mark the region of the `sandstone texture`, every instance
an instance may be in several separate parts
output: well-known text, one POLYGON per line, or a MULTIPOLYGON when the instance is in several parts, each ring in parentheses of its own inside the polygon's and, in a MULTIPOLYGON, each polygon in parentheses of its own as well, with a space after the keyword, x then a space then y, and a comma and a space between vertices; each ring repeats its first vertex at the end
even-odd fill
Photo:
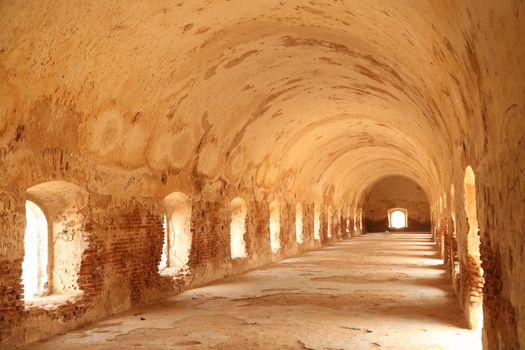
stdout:
MULTIPOLYGON (((121 0, 57 1, 1 0, 0 5, 0 348, 7 348, 31 343, 137 307, 154 304, 184 291, 343 240, 362 235, 374 217, 366 206, 394 195, 389 187, 374 193, 373 187, 395 177, 410 180, 410 196, 426 197, 432 235, 468 328, 482 328, 484 349, 525 349, 525 44, 525 0, 421 0, 417 1, 311 0, 125 1, 121 0), (41 282, 33 299, 25 297, 22 266, 31 242, 25 241, 27 200, 41 208, 48 225, 38 236, 38 262, 45 245, 48 267, 37 271, 41 282)), ((349 296, 344 302, 356 307, 357 299, 349 296)), ((262 295, 246 304, 270 300, 262 295)))
POLYGON ((288 349, 292 350, 357 349, 448 349, 452 350, 479 349, 481 341, 480 333, 466 330, 466 322, 456 316, 461 312, 440 262, 429 234, 401 234, 395 233, 364 236, 291 258, 239 276, 230 277, 206 286, 187 291, 153 306, 128 312, 49 340, 31 345, 28 349, 49 350, 58 349, 77 349, 89 344, 92 349, 102 350, 131 349, 288 349))
POLYGON ((369 188, 369 193, 364 202, 365 230, 371 232, 381 232, 391 230, 395 230, 390 226, 389 217, 389 211, 397 209, 401 209, 406 210, 407 220, 407 227, 397 230, 412 231, 430 231, 430 210, 429 201, 423 189, 416 183, 408 178, 398 177, 387 177, 369 188))

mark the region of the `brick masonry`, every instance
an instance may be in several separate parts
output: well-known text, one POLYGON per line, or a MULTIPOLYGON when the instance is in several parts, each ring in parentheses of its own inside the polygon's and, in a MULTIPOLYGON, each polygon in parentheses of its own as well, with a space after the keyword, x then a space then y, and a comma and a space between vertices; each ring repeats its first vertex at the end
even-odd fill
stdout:
MULTIPOLYGON (((81 228, 88 247, 83 251, 77 283, 82 295, 73 297, 47 297, 36 303, 24 303, 21 279, 23 254, 24 209, 24 195, 11 196, 17 205, 6 203, 11 211, 4 216, 12 219, 1 221, 5 228, 17 233, 16 245, 8 258, 0 260, 0 340, 3 345, 21 344, 38 340, 136 306, 153 302, 162 298, 231 274, 236 274, 320 246, 321 242, 313 240, 313 204, 303 203, 303 225, 304 243, 299 245, 295 240, 295 204, 281 203, 281 250, 277 253, 271 253, 269 237, 269 210, 267 201, 247 200, 248 208, 245 239, 248 255, 245 259, 230 259, 229 233, 230 211, 226 201, 193 200, 192 207, 191 230, 193 239, 189 262, 189 270, 169 275, 158 272, 163 240, 163 217, 162 198, 122 198, 90 192, 86 218, 81 228)), ((331 241, 326 236, 326 216, 321 217, 321 240, 325 245, 342 237, 342 218, 334 217, 334 234, 331 241)))

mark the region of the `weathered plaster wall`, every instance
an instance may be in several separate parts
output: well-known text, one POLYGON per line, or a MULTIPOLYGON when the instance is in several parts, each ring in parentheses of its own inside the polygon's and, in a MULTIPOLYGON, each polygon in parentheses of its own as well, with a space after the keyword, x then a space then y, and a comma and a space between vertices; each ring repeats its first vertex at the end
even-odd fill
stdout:
MULTIPOLYGON (((178 292, 232 274, 237 274, 269 262, 320 246, 320 241, 313 240, 313 214, 309 205, 304 205, 304 244, 295 244, 295 205, 282 206, 281 215, 281 243, 283 248, 277 253, 272 254, 269 241, 269 210, 266 200, 248 200, 245 238, 248 255, 245 259, 231 259, 229 245, 229 225, 231 214, 227 200, 222 200, 217 196, 213 201, 204 198, 194 199, 191 219, 192 245, 188 270, 176 275, 159 274, 158 265, 161 253, 163 236, 162 219, 164 211, 162 198, 144 197, 127 197, 89 192, 87 217, 80 230, 87 247, 82 253, 77 285, 83 293, 74 297, 63 298, 51 296, 37 303, 23 302, 23 289, 20 281, 24 225, 24 199, 28 197, 22 190, 18 193, 2 188, 3 212, 8 220, 1 221, 6 234, 2 236, 2 275, 0 291, 2 295, 0 333, 3 344, 17 344, 34 341, 132 307, 157 300, 163 296, 178 292)), ((60 177, 72 181, 65 172, 60 172, 60 177)), ((325 243, 331 241, 323 237, 325 243)))
POLYGON ((369 193, 364 202, 365 230, 369 232, 381 232, 391 230, 389 227, 388 210, 394 208, 403 208, 407 210, 407 221, 408 227, 401 230, 406 231, 430 231, 430 207, 428 199, 422 188, 415 182, 407 178, 397 176, 386 178, 374 185, 370 187, 369 193))
POLYGON ((336 222, 333 231, 354 235, 369 187, 387 176, 405 176, 418 182, 431 201, 433 229, 462 301, 473 283, 468 265, 464 208, 461 200, 465 167, 471 165, 476 175, 477 207, 484 278, 484 345, 491 349, 516 349, 525 345, 525 254, 524 223, 525 47, 525 2, 521 0, 487 1, 315 1, 280 1, 146 2, 103 1, 85 2, 7 0, 0 2, 0 334, 3 343, 31 341, 184 288, 247 269, 315 245, 307 240, 302 248, 295 243, 295 205, 300 202, 304 209, 305 234, 312 234, 314 203, 321 204, 321 242, 327 243, 328 205, 333 213, 349 213, 350 233, 336 222), (77 284, 85 293, 77 300, 54 309, 24 308, 20 279, 23 254, 24 205, 29 187, 52 180, 62 180, 78 185, 89 194, 82 231, 85 245, 77 284), (189 276, 163 277, 156 270, 162 243, 162 198, 173 192, 183 192, 192 199, 192 238, 189 276), (246 236, 250 256, 245 262, 229 260, 229 203, 237 196, 249 203, 246 236), (274 199, 281 200, 282 252, 272 256, 269 250, 267 205, 274 199), (451 210, 450 186, 455 185, 455 222, 451 210))

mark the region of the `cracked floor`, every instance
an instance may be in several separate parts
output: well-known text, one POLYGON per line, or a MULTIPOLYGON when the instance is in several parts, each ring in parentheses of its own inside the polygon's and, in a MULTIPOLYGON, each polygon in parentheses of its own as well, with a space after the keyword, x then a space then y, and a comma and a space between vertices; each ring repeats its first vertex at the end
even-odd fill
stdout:
POLYGON ((428 234, 383 234, 370 234, 342 242, 296 257, 284 260, 244 274, 224 279, 203 287, 188 291, 152 306, 111 317, 101 322, 31 345, 31 349, 188 349, 393 349, 481 349, 481 336, 478 331, 468 331, 447 277, 428 234))

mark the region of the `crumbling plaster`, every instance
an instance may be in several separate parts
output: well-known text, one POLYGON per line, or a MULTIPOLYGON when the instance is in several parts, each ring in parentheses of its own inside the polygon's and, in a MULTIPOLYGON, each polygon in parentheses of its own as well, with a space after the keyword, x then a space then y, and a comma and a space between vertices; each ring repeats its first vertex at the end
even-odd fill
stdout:
MULTIPOLYGON (((494 1, 318 1, 306 3, 299 1, 127 2, 120 1, 70 2, 5 0, 0 3, 0 223, 1 286, 4 297, 1 339, 30 341, 158 297, 165 287, 152 267, 161 251, 162 198, 173 192, 183 192, 192 199, 192 265, 196 284, 271 261, 267 240, 268 204, 276 198, 281 202, 283 251, 291 255, 316 244, 312 240, 302 249, 293 244, 295 205, 303 202, 305 235, 312 235, 314 203, 322 204, 322 242, 326 242, 326 209, 330 204, 344 212, 359 213, 369 186, 386 176, 401 175, 417 180, 431 199, 435 231, 449 214, 449 209, 435 210, 438 198, 454 184, 460 252, 464 235, 461 198, 464 169, 471 164, 476 174, 477 203, 485 278, 485 348, 504 349, 525 344, 525 268, 524 149, 525 47, 520 44, 525 36, 525 2, 521 0, 494 1), (49 316, 24 312, 16 282, 23 256, 24 203, 29 187, 55 179, 74 183, 89 192, 88 243, 81 267, 90 290, 70 313, 49 316), (248 265, 228 261, 229 202, 237 196, 248 202, 247 241, 253 255, 248 265), (47 321, 48 330, 37 330, 45 320, 61 318, 63 322, 47 321), (147 249, 151 262, 140 257, 147 249)), ((359 219, 351 215, 351 229, 359 219)))

